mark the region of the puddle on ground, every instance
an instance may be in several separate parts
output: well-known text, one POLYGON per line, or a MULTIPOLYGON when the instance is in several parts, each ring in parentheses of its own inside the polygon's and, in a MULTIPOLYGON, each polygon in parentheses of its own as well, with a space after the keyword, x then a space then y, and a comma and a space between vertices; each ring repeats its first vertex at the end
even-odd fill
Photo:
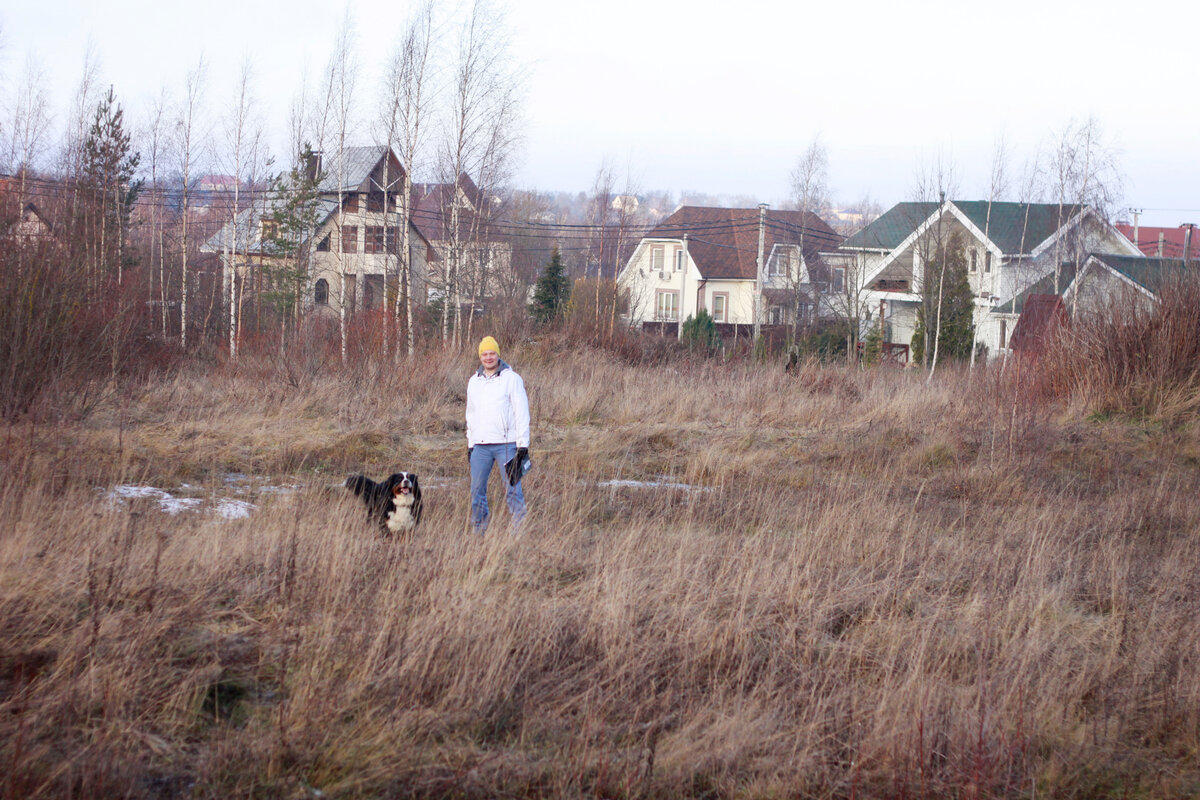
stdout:
MULTIPOLYGON (((207 513, 228 520, 248 519, 258 508, 255 499, 297 493, 305 487, 300 483, 274 483, 270 476, 256 476, 233 471, 222 476, 217 492, 211 494, 206 487, 184 482, 173 491, 151 486, 126 484, 109 489, 98 489, 112 510, 123 510, 135 499, 149 499, 156 502, 161 512, 173 515, 189 512, 207 513)), ((421 482, 423 490, 451 488, 463 483, 461 479, 433 477, 421 482)), ((341 480, 331 480, 328 488, 335 490, 344 488, 341 480)))
POLYGON ((273 495, 293 493, 301 490, 302 484, 274 484, 269 482, 270 478, 249 476, 241 473, 230 473, 222 477, 222 483, 230 496, 210 495, 206 497, 195 495, 205 493, 205 488, 184 482, 173 492, 151 486, 125 484, 108 490, 100 489, 111 509, 117 510, 126 508, 133 499, 149 499, 156 502, 162 512, 173 515, 188 512, 204 512, 229 520, 248 518, 257 507, 256 503, 240 498, 236 495, 273 495))
POLYGON ((597 485, 602 488, 632 488, 665 489, 702 492, 712 491, 713 487, 705 486, 699 486, 662 480, 646 481, 613 479, 615 480, 601 481, 597 485))

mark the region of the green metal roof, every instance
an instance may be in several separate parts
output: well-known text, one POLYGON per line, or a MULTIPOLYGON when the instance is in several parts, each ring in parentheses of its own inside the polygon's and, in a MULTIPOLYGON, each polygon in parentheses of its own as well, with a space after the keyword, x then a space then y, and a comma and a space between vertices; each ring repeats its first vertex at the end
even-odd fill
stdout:
POLYGON ((902 243, 909 235, 937 210, 939 202, 904 202, 894 206, 874 221, 850 237, 840 246, 844 249, 867 249, 890 250, 902 243))
MULTIPOLYGON (((958 209, 1006 255, 1028 255, 1079 213, 1079 206, 1073 205, 1059 207, 1055 204, 977 201, 950 201, 958 209)), ((896 205, 876 220, 843 242, 842 248, 889 250, 896 248, 938 210, 939 204, 932 202, 904 202, 896 205)))
POLYGON ((954 205, 981 231, 986 231, 988 239, 992 242, 1006 255, 1029 254, 1079 213, 1079 206, 1073 205, 1060 207, 1056 204, 974 201, 952 201, 954 205))
POLYGON ((1157 293, 1164 283, 1179 279, 1190 271, 1197 272, 1200 265, 1194 262, 1190 266, 1181 259, 1133 256, 1122 256, 1103 254, 1092 254, 1091 257, 1125 276, 1152 293, 1157 293))

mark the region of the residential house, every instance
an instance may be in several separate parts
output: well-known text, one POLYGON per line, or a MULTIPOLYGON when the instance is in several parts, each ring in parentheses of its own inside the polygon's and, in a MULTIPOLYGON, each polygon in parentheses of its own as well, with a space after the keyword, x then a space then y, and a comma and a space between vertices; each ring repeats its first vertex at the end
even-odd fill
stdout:
POLYGON ((1131 305, 1146 309, 1156 302, 1163 288, 1188 275, 1196 275, 1197 264, 1180 259, 1093 253, 1084 258, 1078 270, 1070 261, 1061 265, 1057 275, 1050 273, 990 312, 1002 330, 1013 330, 1011 341, 1000 343, 1000 353, 1022 349, 1022 343, 1016 332, 1022 328, 1036 328, 1039 324, 1035 318, 1043 314, 1037 307, 1037 298, 1055 298, 1068 317, 1094 313, 1119 313, 1131 305))
POLYGON ((1148 256, 1171 258, 1196 258, 1200 253, 1200 231, 1194 223, 1187 223, 1173 228, 1165 227, 1135 226, 1124 223, 1116 223, 1117 229, 1139 248, 1142 253, 1148 256))
MULTIPOLYGON (((415 225, 409 225, 407 238, 403 236, 403 221, 396 201, 402 189, 404 169, 393 151, 385 146, 351 147, 324 159, 316 154, 308 166, 311 176, 322 176, 315 189, 315 223, 312 234, 300 243, 305 264, 304 307, 312 313, 330 315, 382 308, 399 285, 400 247, 406 239, 412 278, 411 292, 415 302, 425 303, 427 265, 432 259, 429 243, 415 225)), ((204 243, 200 250, 219 255, 226 273, 232 268, 240 280, 251 268, 279 266, 283 260, 275 241, 279 233, 276 215, 287 198, 270 195, 264 202, 247 199, 247 207, 240 212, 235 226, 231 221, 204 243)))
POLYGON ((820 296, 830 279, 819 251, 835 249, 842 237, 812 212, 769 210, 762 216, 759 209, 681 206, 642 238, 617 278, 621 288, 629 293, 629 322, 640 325, 650 322, 681 322, 705 308, 717 324, 754 325, 757 294, 759 324, 786 324, 811 318, 817 312, 820 296), (760 246, 764 260, 760 286, 758 264, 760 246))
POLYGON ((882 327, 884 343, 901 349, 911 343, 924 288, 924 266, 953 238, 961 244, 975 303, 975 340, 995 356, 1005 345, 1010 318, 989 313, 1046 276, 1055 274, 1064 262, 1077 263, 1092 252, 1139 256, 1137 248, 1090 207, 1029 203, 948 200, 941 202, 902 202, 844 241, 836 253, 823 254, 834 270, 842 270, 848 283, 847 291, 862 307, 854 317, 882 327))
POLYGON ((4 239, 13 242, 22 247, 31 247, 52 242, 53 238, 53 228, 50 222, 36 204, 31 201, 25 204, 16 220, 3 232, 4 239))
POLYGON ((519 287, 513 285, 512 248, 497 226, 496 216, 500 198, 486 196, 465 172, 452 183, 415 184, 412 190, 413 222, 432 248, 427 277, 431 301, 454 291, 464 307, 479 309, 496 296, 516 296, 519 287))

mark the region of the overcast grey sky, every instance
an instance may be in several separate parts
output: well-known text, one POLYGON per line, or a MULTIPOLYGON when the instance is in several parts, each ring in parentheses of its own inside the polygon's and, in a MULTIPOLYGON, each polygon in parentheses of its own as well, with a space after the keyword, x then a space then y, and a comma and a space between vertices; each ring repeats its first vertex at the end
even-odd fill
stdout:
MULTIPOLYGON (((843 204, 867 196, 885 205, 910 198, 917 173, 938 158, 954 166, 961 198, 985 198, 995 143, 1004 138, 1013 185, 1038 147, 1047 148, 1066 126, 1093 117, 1118 155, 1125 177, 1122 207, 1144 207, 1143 225, 1200 221, 1200 50, 1191 44, 1200 30, 1200 4, 1152 1, 1141 3, 1011 0, 1003 4, 866 0, 836 3, 714 2, 703 0, 617 0, 582 4, 545 0, 515 0, 503 5, 516 60, 523 68, 526 91, 524 137, 515 184, 522 188, 586 191, 603 161, 641 190, 697 191, 749 197, 778 206, 789 197, 789 172, 815 135, 828 148, 831 189, 843 204)), ((30 57, 44 70, 56 121, 63 120, 89 47, 135 123, 164 89, 177 96, 201 56, 208 62, 207 96, 214 119, 228 105, 242 62, 252 59, 256 93, 278 152, 283 146, 287 111, 305 72, 315 81, 324 69, 348 6, 362 66, 356 97, 363 105, 377 93, 373 54, 387 54, 410 10, 410 2, 214 0, 185 4, 124 0, 46 0, 11 4, 0 12, 0 97, 10 102, 30 57)))

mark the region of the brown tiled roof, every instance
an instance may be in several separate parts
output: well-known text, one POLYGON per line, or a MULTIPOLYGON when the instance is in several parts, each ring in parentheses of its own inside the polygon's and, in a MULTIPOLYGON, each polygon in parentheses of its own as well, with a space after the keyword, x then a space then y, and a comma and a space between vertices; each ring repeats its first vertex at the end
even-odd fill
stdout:
MULTIPOLYGON (((755 208, 746 209, 682 206, 650 232, 646 238, 680 239, 687 233, 689 255, 704 279, 754 279, 756 275, 759 237, 759 210, 755 208)), ((821 269, 818 251, 835 249, 843 238, 813 212, 805 212, 768 209, 764 229, 764 257, 769 257, 775 244, 800 245, 802 232, 805 259, 813 273, 821 269)), ((815 280, 824 280, 823 274, 810 276, 815 280)))

